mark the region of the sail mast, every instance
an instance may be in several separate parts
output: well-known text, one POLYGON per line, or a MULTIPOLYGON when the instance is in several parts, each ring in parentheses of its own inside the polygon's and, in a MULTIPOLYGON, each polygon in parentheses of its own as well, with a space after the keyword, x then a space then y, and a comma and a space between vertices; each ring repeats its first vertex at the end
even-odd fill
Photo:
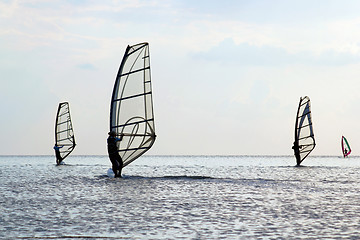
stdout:
POLYGON ((298 119, 301 104, 302 98, 300 97, 299 105, 297 111, 295 125, 295 135, 294 133, 295 139, 293 149, 294 149, 294 153, 297 163, 297 165, 300 165, 301 162, 300 157, 299 146, 299 142, 297 132, 298 121, 299 117, 298 119))

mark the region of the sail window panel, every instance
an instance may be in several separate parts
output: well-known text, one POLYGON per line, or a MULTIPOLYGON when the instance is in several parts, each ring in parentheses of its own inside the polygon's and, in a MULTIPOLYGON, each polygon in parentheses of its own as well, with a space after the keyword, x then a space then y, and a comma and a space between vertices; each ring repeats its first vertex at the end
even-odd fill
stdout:
POLYGON ((140 135, 147 127, 144 125, 147 123, 141 123, 143 124, 132 126, 128 126, 124 127, 124 131, 127 132, 133 132, 135 136, 124 136, 122 141, 119 144, 119 153, 125 163, 128 159, 136 157, 140 155, 145 152, 148 148, 150 148, 152 144, 151 140, 151 136, 136 136, 136 132, 140 135))
POLYGON ((134 52, 130 51, 129 52, 126 61, 123 66, 122 72, 121 73, 122 75, 127 74, 130 72, 135 72, 145 68, 149 68, 149 60, 145 60, 150 58, 142 58, 144 57, 146 53, 145 48, 141 48, 143 49, 134 52))
POLYGON ((143 72, 137 72, 128 76, 124 76, 120 78, 120 87, 121 91, 117 92, 116 98, 118 99, 125 98, 140 94, 140 93, 144 93, 144 83, 143 76, 144 76, 143 72))
POLYGON ((139 149, 135 150, 128 150, 123 152, 123 155, 122 152, 119 153, 123 160, 124 164, 124 165, 128 165, 130 163, 135 159, 144 153, 148 149, 139 149))
POLYGON ((67 121, 59 124, 57 124, 57 133, 60 133, 66 130, 68 130, 68 125, 67 121))
POLYGON ((134 135, 125 135, 120 143, 119 142, 120 146, 119 150, 126 149, 132 149, 141 148, 149 146, 149 144, 147 144, 147 140, 151 137, 147 131, 148 135, 144 134, 145 132, 144 128, 145 129, 147 129, 146 123, 141 123, 143 124, 125 126, 123 129, 125 133, 131 133, 134 135))
POLYGON ((135 116, 144 118, 145 116, 144 107, 145 109, 144 102, 144 96, 146 95, 141 95, 139 96, 127 99, 121 101, 120 105, 120 109, 119 116, 120 121, 123 121, 123 123, 129 119, 135 116))
POLYGON ((150 81, 149 58, 145 58, 145 60, 141 60, 146 52, 145 48, 138 50, 133 53, 129 52, 125 62, 124 62, 121 70, 119 82, 120 86, 117 86, 117 88, 122 90, 116 94, 118 98, 126 97, 138 94, 144 91, 144 81, 150 81))
POLYGON ((57 137, 59 141, 61 140, 65 140, 69 138, 70 136, 70 134, 68 130, 64 130, 62 132, 58 133, 57 132, 57 137))
POLYGON ((301 159, 303 159, 311 152, 314 147, 314 139, 311 137, 310 137, 298 142, 300 143, 299 144, 300 148, 299 147, 300 155, 301 159))
POLYGON ((130 50, 127 55, 126 57, 126 61, 124 63, 123 68, 121 74, 125 74, 132 71, 136 71, 145 67, 149 67, 149 61, 147 61, 144 57, 146 53, 145 48, 139 49, 141 50, 135 51, 136 52, 130 50))
POLYGON ((308 137, 312 135, 312 132, 310 131, 310 127, 305 127, 303 128, 299 128, 298 135, 298 139, 300 140, 304 138, 308 137))
POLYGON ((310 111, 310 107, 309 103, 305 103, 307 104, 302 105, 300 109, 300 113, 302 113, 299 117, 298 135, 299 143, 300 159, 302 160, 311 152, 314 147, 314 142, 312 126, 311 119, 310 111))
POLYGON ((305 99, 305 103, 304 103, 300 106, 299 111, 300 115, 298 117, 298 127, 297 125, 298 131, 298 138, 301 139, 308 136, 312 136, 314 135, 313 133, 311 117, 310 112, 311 114, 310 107, 310 102, 306 100, 305 99))
POLYGON ((56 129, 57 135, 57 139, 64 139, 71 138, 73 136, 73 132, 72 128, 71 123, 70 121, 66 121, 65 123, 59 124, 57 126, 57 131, 56 129))

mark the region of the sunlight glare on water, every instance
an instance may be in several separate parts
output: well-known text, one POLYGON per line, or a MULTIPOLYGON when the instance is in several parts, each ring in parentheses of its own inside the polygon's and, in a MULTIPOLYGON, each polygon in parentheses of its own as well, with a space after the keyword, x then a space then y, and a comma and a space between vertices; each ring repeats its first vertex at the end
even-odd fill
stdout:
POLYGON ((294 157, 262 156, 144 156, 123 169, 123 179, 108 178, 107 172, 111 164, 106 156, 76 156, 66 159, 66 165, 56 166, 54 156, 0 156, 1 203, 0 234, 1 239, 26 238, 96 238, 167 239, 171 238, 202 239, 221 238, 225 239, 290 238, 322 239, 347 238, 359 238, 360 209, 358 201, 360 197, 360 158, 354 157, 347 159, 336 157, 310 157, 304 161, 302 167, 295 167, 294 157))

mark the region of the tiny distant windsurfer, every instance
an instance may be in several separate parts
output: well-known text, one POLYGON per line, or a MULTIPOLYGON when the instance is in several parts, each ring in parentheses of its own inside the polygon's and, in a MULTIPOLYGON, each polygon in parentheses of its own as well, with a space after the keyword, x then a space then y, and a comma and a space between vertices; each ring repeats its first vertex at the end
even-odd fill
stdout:
POLYGON ((112 169, 115 175, 115 177, 121 177, 121 172, 123 167, 123 163, 122 159, 118 153, 117 142, 121 141, 123 137, 123 134, 118 134, 114 131, 110 131, 108 134, 109 136, 107 139, 107 145, 109 158, 112 164, 112 169), (121 138, 117 138, 116 135, 119 135, 120 137, 121 138))
POLYGON ((297 141, 295 141, 293 146, 292 149, 294 150, 294 154, 296 158, 297 164, 299 166, 301 162, 300 157, 300 152, 299 148, 300 148, 297 141))
POLYGON ((56 157, 56 161, 57 165, 61 165, 59 164, 61 163, 63 159, 60 154, 60 148, 64 147, 62 146, 58 146, 56 143, 54 147, 56 157))

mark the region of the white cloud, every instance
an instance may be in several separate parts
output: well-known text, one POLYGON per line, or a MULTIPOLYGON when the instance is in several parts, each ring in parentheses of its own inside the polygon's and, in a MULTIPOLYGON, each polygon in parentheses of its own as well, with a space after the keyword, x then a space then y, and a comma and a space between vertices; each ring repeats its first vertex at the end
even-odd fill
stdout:
POLYGON ((100 3, 96 1, 12 1, 0 3, 0 71, 2 88, 0 106, 2 112, 15 111, 17 118, 5 117, 1 125, 15 129, 0 137, 0 143, 7 148, 2 148, 0 154, 52 154, 53 126, 58 101, 69 101, 78 145, 75 154, 106 154, 105 140, 108 127, 109 101, 116 74, 126 46, 147 40, 150 44, 156 124, 158 138, 150 154, 292 154, 291 149, 294 120, 299 96, 309 95, 313 104, 314 131, 318 139, 317 154, 336 154, 341 131, 346 132, 354 145, 360 142, 351 130, 357 129, 357 121, 360 116, 355 110, 359 103, 359 48, 360 36, 357 30, 360 21, 353 8, 346 16, 341 8, 337 11, 318 8, 320 4, 309 10, 310 2, 295 5, 278 0, 273 8, 266 8, 270 3, 263 1, 240 2, 236 1, 219 2, 187 1, 108 1, 100 3), (24 147, 19 151, 7 137, 8 133, 24 147), (36 146, 32 146, 28 141, 33 135, 37 135, 36 146), (318 9, 324 10, 324 17, 315 15, 318 9), (31 119, 24 125, 23 118, 31 119))
POLYGON ((348 52, 337 52, 333 50, 324 51, 320 54, 308 51, 307 52, 289 53, 283 48, 275 47, 267 45, 258 46, 250 45, 247 43, 236 45, 232 39, 226 39, 215 47, 206 52, 195 53, 193 57, 200 58, 206 61, 215 61, 224 64, 250 65, 261 66, 276 66, 281 65, 283 66, 291 64, 318 65, 325 65, 334 66, 360 63, 360 55, 352 54, 348 52))
POLYGON ((0 18, 8 18, 12 16, 18 7, 18 1, 11 1, 10 3, 2 2, 0 2, 0 18))

